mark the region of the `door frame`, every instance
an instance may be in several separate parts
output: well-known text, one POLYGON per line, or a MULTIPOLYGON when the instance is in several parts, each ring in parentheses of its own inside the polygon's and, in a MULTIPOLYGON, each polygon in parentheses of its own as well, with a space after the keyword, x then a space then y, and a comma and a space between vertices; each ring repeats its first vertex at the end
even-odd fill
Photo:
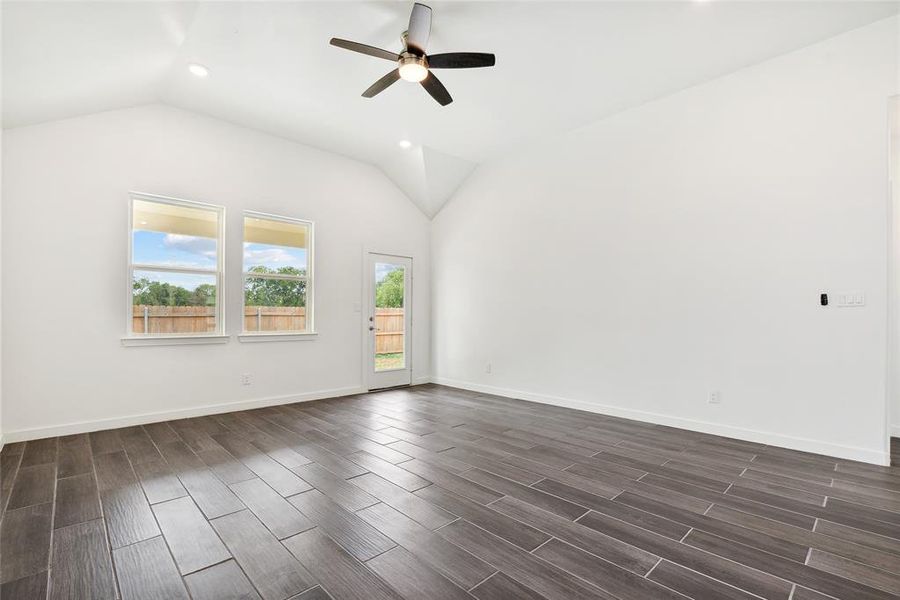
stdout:
POLYGON ((408 295, 405 304, 411 308, 405 316, 408 320, 408 328, 404 333, 405 343, 405 360, 410 376, 410 385, 412 385, 413 377, 413 354, 412 350, 413 338, 412 332, 414 320, 413 309, 414 268, 415 260, 412 253, 383 251, 365 247, 362 253, 362 275, 363 279, 359 326, 361 334, 362 358, 362 387, 367 391, 390 388, 374 388, 370 387, 374 373, 374 347, 370 346, 370 338, 368 332, 368 322, 366 316, 370 299, 374 297, 374 285, 368 269, 368 263, 370 255, 378 255, 410 260, 408 295), (368 369, 372 358, 372 370, 368 369))
POLYGON ((888 97, 888 174, 887 228, 888 238, 887 309, 888 340, 886 356, 887 372, 885 391, 885 436, 883 449, 884 455, 883 465, 890 466, 891 460, 891 437, 900 437, 900 356, 900 287, 900 277, 897 272, 900 267, 900 136, 893 135, 900 122, 900 94, 888 97))

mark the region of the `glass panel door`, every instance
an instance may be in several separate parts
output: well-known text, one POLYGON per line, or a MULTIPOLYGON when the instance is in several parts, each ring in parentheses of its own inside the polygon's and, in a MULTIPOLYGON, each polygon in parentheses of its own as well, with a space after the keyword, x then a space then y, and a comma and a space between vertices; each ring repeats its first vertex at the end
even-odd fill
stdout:
POLYGON ((366 325, 369 336, 368 352, 369 360, 368 388, 372 389, 411 384, 411 371, 409 358, 411 258, 369 253, 368 258, 367 278, 368 310, 366 325))

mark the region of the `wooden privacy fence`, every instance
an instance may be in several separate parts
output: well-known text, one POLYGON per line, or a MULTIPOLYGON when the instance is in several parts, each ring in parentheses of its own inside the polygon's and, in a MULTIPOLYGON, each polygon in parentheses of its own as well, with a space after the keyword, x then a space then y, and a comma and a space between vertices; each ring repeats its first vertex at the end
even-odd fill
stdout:
POLYGON ((155 334, 174 334, 205 333, 214 332, 216 328, 214 307, 196 306, 179 306, 133 305, 132 318, 132 331, 136 334, 150 333, 155 334))
POLYGON ((396 353, 404 351, 404 308, 377 308, 375 316, 376 336, 376 354, 389 353, 396 353))
POLYGON ((244 310, 244 331, 254 332, 259 331, 304 331, 306 327, 306 307, 286 307, 246 306, 244 310))
MULTIPOLYGON (((198 306, 161 306, 133 305, 132 330, 134 334, 181 334, 214 332, 216 328, 214 307, 198 306)), ((249 306, 244 308, 243 331, 302 331, 306 329, 306 307, 257 307, 249 306)), ((376 353, 389 353, 404 352, 404 308, 378 308, 375 315, 376 337, 376 353)))

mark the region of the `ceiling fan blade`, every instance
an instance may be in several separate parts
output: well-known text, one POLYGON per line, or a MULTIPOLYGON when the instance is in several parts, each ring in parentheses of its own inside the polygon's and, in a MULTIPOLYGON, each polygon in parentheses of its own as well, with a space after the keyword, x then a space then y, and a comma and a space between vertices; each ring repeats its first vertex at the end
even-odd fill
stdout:
POLYGON ((490 67, 495 65, 495 55, 487 53, 457 52, 459 53, 451 53, 439 54, 428 56, 428 64, 430 68, 469 68, 490 67))
POLYGON ((371 46, 347 40, 337 38, 333 38, 329 41, 331 45, 367 55, 392 61, 399 61, 399 55, 395 53, 371 46))
POLYGON ((454 101, 445 87, 437 78, 433 73, 429 72, 428 76, 420 82, 425 89, 440 105, 445 106, 454 101))
POLYGON ((373 97, 386 89, 400 78, 399 69, 395 69, 378 80, 363 92, 362 96, 368 98, 373 97))
POLYGON ((420 54, 424 54, 427 43, 430 36, 432 15, 432 9, 424 4, 415 3, 411 12, 409 24, 407 32, 407 48, 420 54))

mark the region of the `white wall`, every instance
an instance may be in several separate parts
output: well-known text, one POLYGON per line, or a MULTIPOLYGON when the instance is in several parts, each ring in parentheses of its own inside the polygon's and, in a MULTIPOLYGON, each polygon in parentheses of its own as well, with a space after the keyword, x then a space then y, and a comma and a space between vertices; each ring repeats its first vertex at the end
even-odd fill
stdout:
MULTIPOLYGON (((3 408, 2 383, 2 217, 0 217, 0 449, 2 449, 4 442, 4 431, 2 418, 3 408)), ((0 165, 2 165, 2 139, 3 135, 2 124, 2 117, 0 117, 0 165)), ((2 167, 0 167, 0 215, 2 215, 2 167)), ((0 45, 2 45, 2 11, 0 11, 0 45)), ((0 98, 2 98, 2 77, 0 77, 0 98)))
MULTIPOLYGON (((3 432, 4 432, 2 416, 3 412, 2 377, 2 283, 2 267, 0 267, 0 449, 2 449, 5 440, 3 432)), ((2 198, 2 168, 0 168, 0 266, 2 266, 2 198)), ((2 164, 2 144, 3 132, 2 127, 0 127, 0 164, 2 164)), ((0 90, 0 97, 2 97, 2 89, 0 90)), ((0 83, 0 89, 3 86, 0 83)))
POLYGON ((892 201, 890 207, 890 233, 889 292, 888 296, 889 306, 888 390, 889 403, 888 416, 890 427, 890 434, 895 437, 900 437, 900 274, 898 270, 900 266, 900 96, 894 96, 890 111, 892 134, 890 142, 890 164, 892 201))
MULTIPOLYGON (((900 199, 900 41, 894 47, 897 54, 895 79, 896 83, 895 93, 890 111, 892 122, 890 165, 892 180, 891 226, 893 261, 890 265, 889 280, 895 295, 889 295, 890 306, 892 310, 889 315, 892 327, 888 356, 889 364, 889 399, 889 411, 890 432, 892 436, 900 438, 900 272, 900 199)), ((896 19, 896 39, 900 40, 900 19, 896 19)))
POLYGON ((896 20, 890 19, 656 101, 479 168, 432 224, 434 372, 440 382, 882 463, 886 448, 887 99, 895 90, 896 20), (864 290, 868 303, 862 308, 820 307, 820 291, 864 290), (709 390, 721 391, 721 405, 707 404, 709 390))
POLYGON ((283 396, 317 397, 359 391, 362 381, 363 316, 353 308, 362 301, 363 248, 414 256, 413 378, 420 381, 430 374, 429 221, 374 167, 173 108, 148 106, 9 130, 4 133, 2 246, 3 260, 3 426, 8 439, 52 433, 151 419, 141 415, 202 412, 205 406, 256 400, 286 401, 283 396), (129 189, 224 205, 227 211, 226 260, 227 333, 237 333, 240 326, 241 210, 249 209, 309 219, 316 222, 316 323, 319 334, 317 341, 253 343, 179 347, 122 347, 125 324, 127 219, 129 189), (239 374, 252 373, 253 385, 241 387, 239 374))

